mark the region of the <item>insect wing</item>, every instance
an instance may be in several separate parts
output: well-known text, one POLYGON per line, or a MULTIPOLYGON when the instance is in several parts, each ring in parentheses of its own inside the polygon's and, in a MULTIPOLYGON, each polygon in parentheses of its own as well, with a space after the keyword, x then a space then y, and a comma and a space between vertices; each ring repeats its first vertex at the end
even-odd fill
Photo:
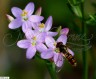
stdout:
POLYGON ((57 74, 59 72, 60 72, 64 65, 64 62, 63 65, 60 67, 55 66, 57 67, 55 67, 56 69, 57 74))

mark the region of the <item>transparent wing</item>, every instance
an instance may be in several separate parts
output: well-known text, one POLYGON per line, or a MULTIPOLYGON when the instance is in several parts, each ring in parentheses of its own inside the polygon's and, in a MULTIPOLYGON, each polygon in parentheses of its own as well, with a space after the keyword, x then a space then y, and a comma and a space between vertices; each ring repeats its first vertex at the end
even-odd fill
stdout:
POLYGON ((60 67, 55 66, 57 67, 55 67, 56 69, 57 74, 59 72, 60 72, 64 65, 64 62, 63 65, 60 67))

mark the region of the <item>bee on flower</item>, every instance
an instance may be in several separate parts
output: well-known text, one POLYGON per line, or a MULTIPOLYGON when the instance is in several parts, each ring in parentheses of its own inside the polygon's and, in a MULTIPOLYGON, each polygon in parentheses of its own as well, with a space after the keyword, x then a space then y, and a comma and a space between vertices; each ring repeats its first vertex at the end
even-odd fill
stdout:
POLYGON ((54 38, 50 37, 50 36, 45 38, 45 42, 48 48, 47 50, 41 53, 41 57, 45 59, 52 59, 56 65, 58 67, 62 67, 62 66, 64 62, 64 57, 74 66, 76 66, 76 60, 74 59, 74 55, 73 51, 69 49, 66 45, 67 41, 67 35, 69 31, 69 30, 70 29, 66 28, 61 30, 61 34, 55 42, 54 38))
POLYGON ((60 36, 58 32, 53 32, 51 31, 53 20, 52 16, 49 16, 45 23, 40 22, 45 18, 39 15, 41 15, 42 8, 40 7, 35 13, 35 15, 33 15, 34 9, 34 3, 32 2, 28 3, 24 10, 19 9, 21 8, 15 7, 14 7, 11 9, 12 13, 15 17, 14 19, 12 16, 8 15, 7 16, 10 22, 9 27, 11 29, 15 29, 20 27, 21 25, 22 27, 22 31, 24 32, 25 38, 26 39, 23 39, 17 42, 17 46, 21 48, 26 49, 26 57, 27 59, 31 59, 35 56, 37 51, 39 52, 39 57, 40 55, 42 59, 44 59, 51 60, 56 66, 60 68, 60 66, 61 68, 64 62, 65 57, 69 62, 71 64, 74 66, 78 65, 77 64, 76 61, 74 57, 74 52, 67 47, 66 45, 68 37, 67 37, 69 30, 68 28, 65 28, 60 31, 60 36), (56 41, 55 38, 54 38, 58 33, 59 36, 56 41))

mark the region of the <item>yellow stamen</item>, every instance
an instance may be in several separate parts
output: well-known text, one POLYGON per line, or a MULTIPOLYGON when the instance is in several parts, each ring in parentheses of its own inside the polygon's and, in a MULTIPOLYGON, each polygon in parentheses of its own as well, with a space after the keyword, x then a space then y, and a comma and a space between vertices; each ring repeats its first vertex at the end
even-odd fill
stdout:
POLYGON ((39 26, 40 28, 44 28, 45 26, 44 22, 43 24, 42 22, 39 26))
POLYGON ((32 42, 32 46, 35 46, 37 44, 34 42, 32 42))
POLYGON ((55 41, 54 46, 56 46, 56 42, 55 41))
POLYGON ((55 51, 56 53, 60 53, 59 48, 56 48, 55 51))
POLYGON ((25 16, 29 13, 26 11, 24 9, 21 15, 21 16, 25 16))
POLYGON ((36 37, 35 36, 31 39, 36 40, 36 37))

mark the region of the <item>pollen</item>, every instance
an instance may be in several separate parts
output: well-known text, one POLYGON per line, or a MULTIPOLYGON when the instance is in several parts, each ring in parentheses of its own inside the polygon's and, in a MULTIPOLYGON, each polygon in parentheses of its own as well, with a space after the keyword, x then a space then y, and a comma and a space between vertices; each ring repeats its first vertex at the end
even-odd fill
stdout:
POLYGON ((24 9, 21 15, 21 16, 25 16, 29 13, 26 11, 24 9))
POLYGON ((36 40, 36 37, 35 36, 31 39, 36 40))
POLYGON ((40 28, 44 28, 45 26, 44 22, 43 24, 42 22, 39 26, 40 28))
POLYGON ((54 46, 56 46, 56 42, 55 41, 54 46))
POLYGON ((58 47, 57 49, 56 47, 55 52, 58 53, 60 52, 58 47))
POLYGON ((35 46, 36 44, 36 39, 38 39, 34 36, 31 41, 32 46, 35 46))
POLYGON ((34 42, 32 42, 32 46, 35 46, 37 44, 34 42))

